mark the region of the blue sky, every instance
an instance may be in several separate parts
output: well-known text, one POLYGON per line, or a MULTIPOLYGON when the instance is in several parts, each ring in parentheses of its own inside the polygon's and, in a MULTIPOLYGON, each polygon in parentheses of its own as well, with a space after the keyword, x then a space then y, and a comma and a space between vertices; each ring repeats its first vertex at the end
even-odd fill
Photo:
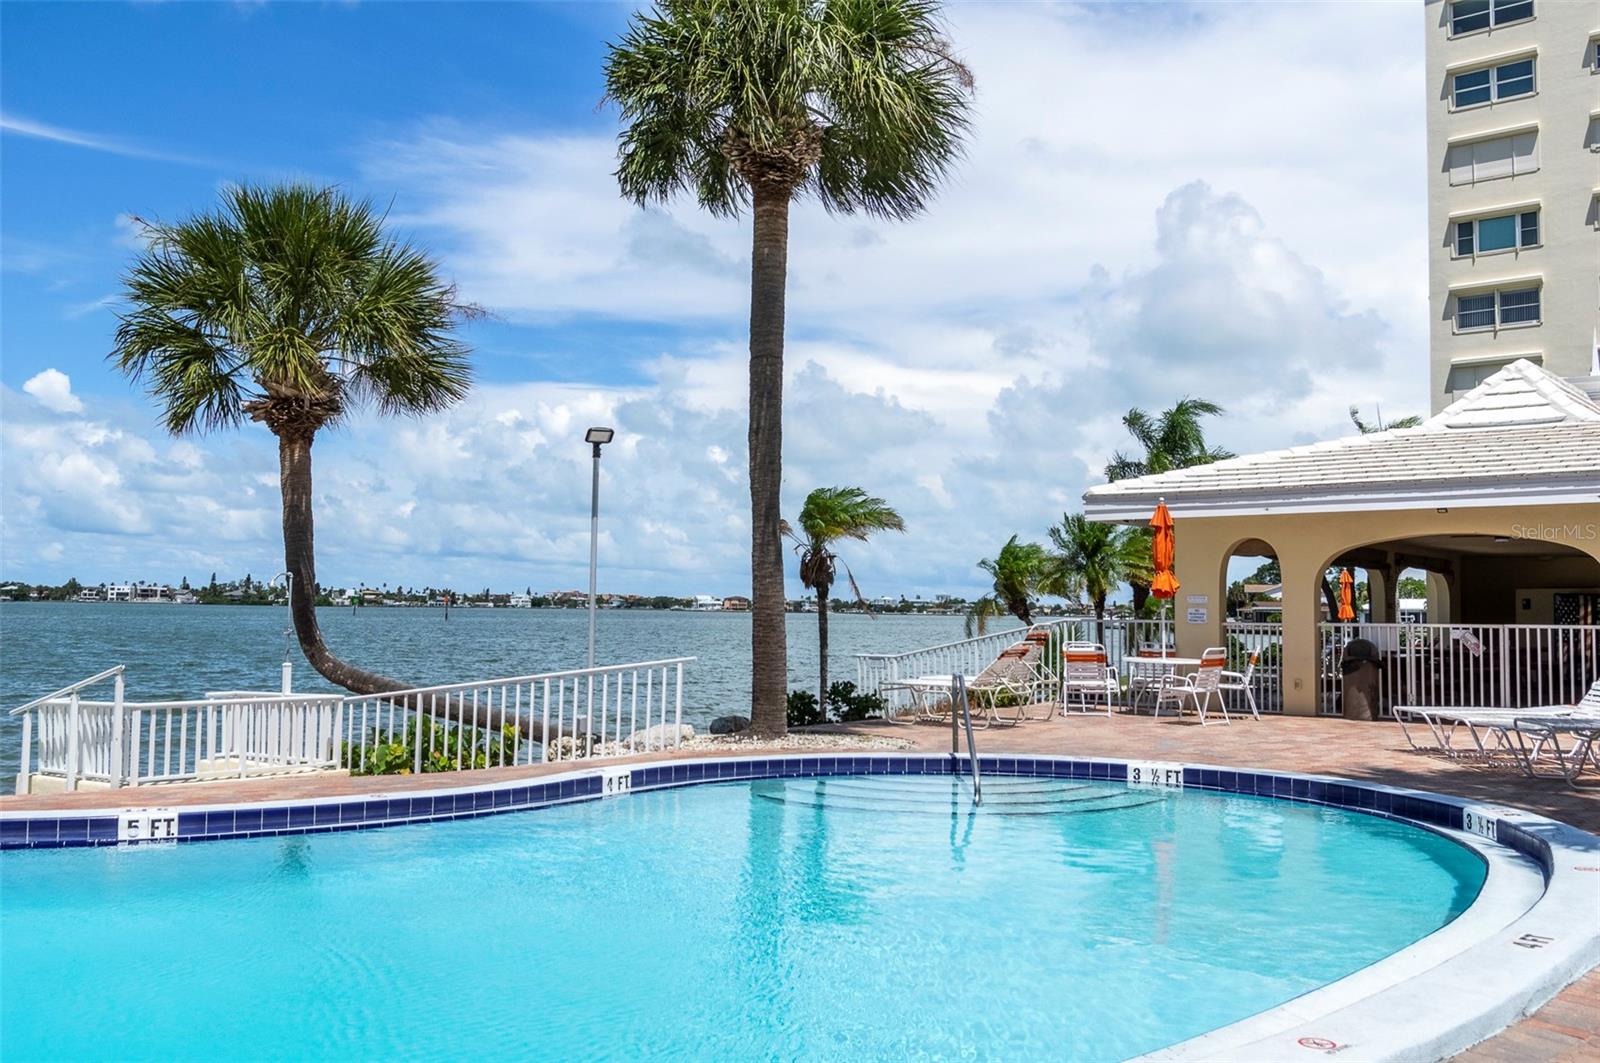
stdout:
MULTIPOLYGON (((104 580, 272 570, 280 559, 274 446, 255 426, 205 439, 169 440, 155 423, 150 404, 104 363, 117 313, 117 275, 138 248, 132 216, 175 218, 209 206, 227 181, 299 178, 337 184, 389 205, 395 229, 434 252, 465 294, 495 314, 469 330, 480 386, 463 406, 427 421, 359 419, 316 444, 319 574, 325 582, 578 587, 587 555, 585 424, 606 420, 620 429, 606 464, 605 590, 736 593, 748 587, 743 405, 748 224, 705 217, 688 204, 642 211, 618 199, 612 176, 616 115, 601 106, 601 62, 631 8, 604 4, 300 4, 7 4, 0 7, 0 241, 0 573, 9 578, 104 580)), ((1015 531, 1039 539, 1122 443, 1121 411, 1201 393, 1229 407, 1214 435, 1238 451, 1340 435, 1351 401, 1401 414, 1426 408, 1421 16, 1409 4, 1194 6, 967 5, 950 8, 950 34, 979 79, 970 155, 924 218, 897 225, 796 209, 791 250, 785 503, 791 513, 811 485, 856 482, 900 505, 910 529, 895 542, 859 548, 851 561, 869 593, 970 592, 981 585, 974 563, 1015 531)))

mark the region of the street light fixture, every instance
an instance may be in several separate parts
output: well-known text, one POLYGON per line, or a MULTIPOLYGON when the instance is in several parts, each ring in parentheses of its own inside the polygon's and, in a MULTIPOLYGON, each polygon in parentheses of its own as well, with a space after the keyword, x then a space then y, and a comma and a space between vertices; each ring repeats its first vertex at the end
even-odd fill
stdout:
POLYGON ((590 427, 585 435, 585 441, 592 445, 593 459, 588 607, 589 611, 588 638, 588 666, 591 670, 595 665, 598 517, 601 448, 614 439, 614 430, 609 427, 590 427))

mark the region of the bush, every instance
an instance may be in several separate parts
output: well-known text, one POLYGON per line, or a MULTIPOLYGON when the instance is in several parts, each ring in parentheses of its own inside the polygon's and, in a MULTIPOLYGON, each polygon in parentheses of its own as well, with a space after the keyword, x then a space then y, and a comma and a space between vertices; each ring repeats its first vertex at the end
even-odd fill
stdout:
POLYGON ((830 684, 825 706, 819 705, 815 694, 805 689, 790 691, 787 697, 787 724, 792 728, 812 726, 828 722, 852 722, 885 716, 886 704, 882 696, 872 693, 858 693, 854 682, 839 681, 830 684))
POLYGON ((828 709, 833 718, 841 722, 852 722, 885 715, 886 703, 880 695, 873 693, 858 693, 854 682, 840 681, 831 684, 828 691, 828 709))
POLYGON ((819 706, 815 695, 808 690, 791 690, 787 696, 787 724, 789 728, 809 727, 826 722, 825 714, 819 706))
POLYGON ((495 766, 512 761, 517 742, 516 727, 509 725, 499 732, 471 727, 448 728, 440 722, 414 719, 408 722, 402 735, 395 740, 385 740, 374 728, 363 754, 359 743, 345 743, 345 761, 351 764, 351 775, 377 775, 410 774, 415 770, 419 724, 426 727, 420 732, 422 741, 422 773, 431 773, 457 770, 457 756, 461 769, 495 766))

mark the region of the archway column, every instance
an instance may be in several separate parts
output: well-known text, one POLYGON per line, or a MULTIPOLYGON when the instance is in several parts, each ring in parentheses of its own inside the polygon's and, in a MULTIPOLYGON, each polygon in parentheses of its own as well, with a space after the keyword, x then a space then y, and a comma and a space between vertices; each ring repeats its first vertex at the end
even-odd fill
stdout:
POLYGON ((1213 521, 1186 521, 1179 515, 1175 520, 1176 551, 1175 572, 1181 585, 1177 595, 1168 603, 1176 637, 1176 648, 1179 656, 1198 657, 1208 647, 1225 645, 1224 626, 1226 615, 1226 566, 1232 548, 1239 538, 1235 532, 1213 521))
POLYGON ((1320 667, 1320 626, 1323 614, 1321 580, 1327 558, 1326 553, 1318 549, 1307 549, 1286 537, 1280 544, 1279 561, 1282 576, 1283 628, 1282 682, 1283 710, 1286 714, 1312 716, 1318 713, 1320 667))

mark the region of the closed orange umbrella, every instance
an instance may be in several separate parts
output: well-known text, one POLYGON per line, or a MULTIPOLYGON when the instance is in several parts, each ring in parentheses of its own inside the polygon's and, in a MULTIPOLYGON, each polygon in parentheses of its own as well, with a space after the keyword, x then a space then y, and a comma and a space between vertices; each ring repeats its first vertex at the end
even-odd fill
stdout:
POLYGON ((1174 522, 1163 500, 1159 502, 1148 525, 1154 530, 1152 557, 1154 572, 1150 587, 1151 594, 1160 599, 1171 599, 1181 587, 1173 572, 1175 556, 1174 522))
POLYGON ((1339 579, 1340 590, 1339 595, 1338 619, 1343 622, 1354 621, 1355 615, 1353 604, 1353 574, 1349 568, 1345 568, 1341 572, 1339 579))
POLYGON ((1152 549, 1153 575, 1150 587, 1151 594, 1162 601, 1161 641, 1163 658, 1169 654, 1166 627, 1167 600, 1173 598, 1181 586, 1172 571, 1175 560, 1174 522, 1163 500, 1158 500, 1158 505, 1149 523, 1154 532, 1152 549))

